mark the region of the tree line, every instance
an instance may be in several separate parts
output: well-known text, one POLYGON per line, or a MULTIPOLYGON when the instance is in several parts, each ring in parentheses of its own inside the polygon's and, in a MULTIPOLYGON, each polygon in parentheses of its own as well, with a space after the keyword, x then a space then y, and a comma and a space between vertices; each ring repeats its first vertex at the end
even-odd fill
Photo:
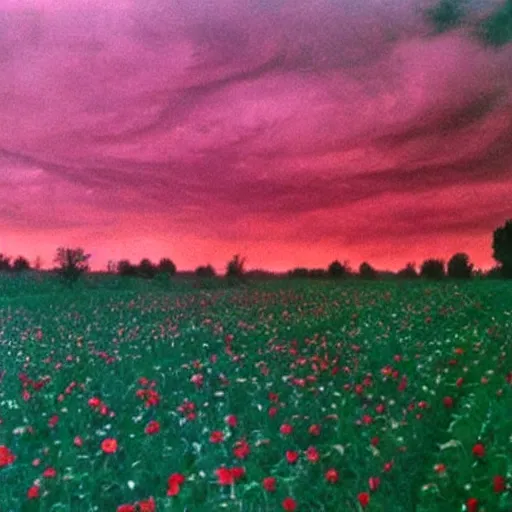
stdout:
MULTIPOLYGON (((493 255, 497 265, 486 273, 475 269, 467 253, 459 252, 453 255, 446 264, 443 259, 427 258, 417 269, 415 263, 409 263, 397 272, 380 272, 367 262, 360 263, 357 273, 353 271, 347 261, 342 263, 338 260, 333 261, 326 269, 320 268, 311 269, 300 267, 289 271, 287 275, 292 278, 331 278, 335 279, 353 276, 370 280, 386 276, 407 279, 423 278, 434 279, 452 278, 457 279, 467 279, 476 276, 512 278, 512 218, 494 230, 492 243, 493 255)), ((165 257, 156 263, 145 257, 137 264, 133 264, 127 258, 117 262, 110 261, 107 266, 108 273, 126 277, 136 277, 151 279, 157 276, 174 276, 177 272, 177 267, 170 258, 165 257)), ((89 270, 89 260, 91 256, 82 248, 73 248, 59 247, 54 258, 55 270, 70 284, 77 280, 81 275, 89 270)), ((246 271, 245 267, 246 259, 236 254, 227 264, 224 276, 231 279, 242 279, 248 277, 271 277, 273 273, 262 271, 246 271)), ((31 270, 31 265, 25 257, 19 256, 11 262, 11 258, 0 253, 0 271, 21 272, 31 270)), ((208 264, 195 268, 194 275, 201 278, 216 278, 215 268, 208 264)), ((34 267, 38 269, 41 263, 38 258, 34 267)))

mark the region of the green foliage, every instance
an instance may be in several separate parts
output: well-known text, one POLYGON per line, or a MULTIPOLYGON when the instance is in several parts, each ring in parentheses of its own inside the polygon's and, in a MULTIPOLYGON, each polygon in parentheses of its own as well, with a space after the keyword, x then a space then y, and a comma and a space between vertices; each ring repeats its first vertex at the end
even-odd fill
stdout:
POLYGON ((307 280, 261 282, 251 288, 192 290, 193 280, 170 279, 173 288, 160 290, 158 281, 86 274, 74 289, 61 293, 51 273, 1 275, 0 405, 0 446, 8 447, 16 457, 13 463, 0 468, 0 509, 17 512, 114 510, 124 503, 136 503, 154 497, 157 510, 210 510, 277 511, 287 495, 296 499, 299 510, 334 512, 345 510, 361 511, 357 497, 362 491, 370 494, 369 512, 461 511, 469 498, 477 498, 481 510, 507 512, 512 508, 510 489, 499 493, 493 488, 494 476, 511 474, 510 437, 512 430, 512 353, 512 291, 507 281, 382 282, 307 280), (214 471, 221 467, 243 466, 246 476, 225 489, 218 484, 214 471), (169 475, 181 472, 185 479, 176 497, 167 496, 169 475), (244 460, 232 453, 237 441, 246 440, 251 450, 244 460), (101 442, 106 438, 116 438, 119 447, 114 454, 102 453, 101 442), (266 476, 276 477, 276 492, 266 492, 261 483, 266 476), (27 489, 39 480, 40 498, 27 500, 27 489), (289 465, 283 454, 288 450, 298 451, 298 463, 289 465), (340 475, 337 483, 326 482, 325 472, 332 467, 340 475), (144 432, 150 421, 159 421, 160 431, 151 436, 144 432), (222 431, 225 440, 217 444, 209 441, 212 431, 222 431), (313 445, 319 453, 318 461, 307 460, 307 449, 313 445), (179 407, 193 402, 195 417, 188 417, 179 407), (486 453, 479 458, 472 453, 476 443, 483 443, 486 453), (159 397, 158 403, 146 404, 149 389, 159 397), (54 478, 41 476, 48 466, 57 470, 54 478), (237 426, 227 426, 226 416, 236 415, 237 426), (369 478, 380 477, 380 486, 372 490, 369 478), (281 433, 283 423, 293 426, 290 435, 281 433), (309 432, 312 425, 321 426, 317 435, 309 432), (95 396, 103 405, 90 405, 95 396))
POLYGON ((474 264, 470 263, 469 256, 465 253, 455 253, 450 259, 448 263, 447 270, 448 277, 453 278, 462 279, 466 279, 471 277, 473 272, 473 265, 474 264))
POLYGON ((86 254, 83 248, 72 248, 58 247, 54 261, 57 266, 57 270, 64 280, 64 281, 70 285, 77 281, 82 274, 88 271, 89 268, 88 263, 90 258, 90 254, 86 254))
POLYGON ((507 220, 504 225, 496 229, 493 234, 493 241, 492 245, 493 251, 493 257, 501 266, 501 272, 503 277, 512 277, 512 220, 507 220))
POLYGON ((461 25, 464 19, 465 15, 464 1, 460 0, 440 0, 436 6, 427 10, 426 13, 427 18, 435 28, 436 32, 442 33, 457 27, 461 25))
POLYGON ((497 9, 492 15, 483 22, 480 28, 481 35, 484 41, 493 46, 502 46, 512 41, 512 0, 506 0, 503 4, 501 8, 497 9))

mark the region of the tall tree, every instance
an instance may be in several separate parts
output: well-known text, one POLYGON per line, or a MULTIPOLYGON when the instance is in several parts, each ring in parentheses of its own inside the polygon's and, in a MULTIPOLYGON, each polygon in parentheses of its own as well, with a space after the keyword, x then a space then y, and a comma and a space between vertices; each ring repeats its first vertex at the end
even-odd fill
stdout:
POLYGON ((416 265, 412 262, 408 262, 404 268, 398 271, 397 276, 404 279, 413 279, 418 277, 418 274, 416 270, 416 265))
POLYGON ((70 285, 74 283, 81 275, 89 270, 89 266, 88 263, 90 258, 90 254, 86 254, 83 248, 71 248, 59 247, 57 250, 56 255, 53 262, 56 263, 58 271, 66 282, 70 285))
POLYGON ((226 277, 230 277, 239 278, 243 277, 245 270, 245 266, 246 258, 243 258, 238 254, 233 256, 233 257, 228 263, 226 269, 226 277))
POLYGON ((473 272, 473 265, 474 264, 470 263, 469 256, 465 253, 455 253, 450 259, 448 263, 447 269, 448 277, 462 279, 471 277, 473 272))
POLYGON ((28 260, 22 256, 18 256, 14 261, 12 267, 13 270, 17 272, 29 270, 30 268, 30 264, 28 260))
POLYGON ((335 278, 340 278, 345 276, 347 272, 347 270, 346 266, 342 264, 339 260, 334 260, 328 267, 328 268, 327 272, 330 277, 335 278))
POLYGON ((159 261, 158 268, 158 272, 163 273, 165 273, 171 276, 175 275, 176 273, 176 266, 172 260, 168 258, 163 258, 159 261))
POLYGON ((377 271, 367 262, 362 262, 359 268, 359 276, 363 279, 376 279, 377 277, 377 271))
POLYGON ((508 219, 504 225, 497 228, 496 229, 493 234, 493 241, 492 245, 493 251, 493 257, 499 264, 501 268, 501 272, 504 277, 512 278, 512 219, 508 219))
POLYGON ((444 261, 439 259, 427 259, 422 263, 420 273, 421 276, 426 278, 433 279, 441 279, 445 277, 444 261))

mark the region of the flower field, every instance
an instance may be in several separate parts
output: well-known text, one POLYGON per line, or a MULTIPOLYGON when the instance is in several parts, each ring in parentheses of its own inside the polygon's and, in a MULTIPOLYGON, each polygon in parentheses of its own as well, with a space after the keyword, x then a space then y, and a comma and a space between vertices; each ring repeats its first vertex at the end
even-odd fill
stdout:
POLYGON ((434 511, 512 512, 512 290, 508 283, 476 282, 462 284, 315 282, 284 281, 223 290, 138 291, 100 290, 20 296, 3 302, 0 311, 0 512, 71 512, 190 511, 354 511, 385 512, 434 511))

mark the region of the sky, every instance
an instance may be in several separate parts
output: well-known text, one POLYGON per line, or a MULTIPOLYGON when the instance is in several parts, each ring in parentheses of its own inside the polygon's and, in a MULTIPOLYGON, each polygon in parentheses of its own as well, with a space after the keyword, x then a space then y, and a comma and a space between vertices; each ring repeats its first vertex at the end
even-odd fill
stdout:
POLYGON ((355 267, 364 260, 381 269, 397 269, 429 257, 449 258, 454 252, 466 251, 478 267, 492 267, 492 231, 512 215, 512 43, 489 46, 475 35, 474 27, 504 5, 500 1, 466 0, 466 20, 439 31, 424 13, 436 5, 430 0, 67 0, 0 0, 0 252, 14 257, 21 253, 32 261, 38 256, 50 267, 57 246, 82 246, 92 255, 91 268, 104 269, 109 260, 170 257, 182 271, 209 262, 220 271, 235 252, 247 256, 247 267, 281 271, 300 266, 325 267, 334 259, 347 260, 355 267))

